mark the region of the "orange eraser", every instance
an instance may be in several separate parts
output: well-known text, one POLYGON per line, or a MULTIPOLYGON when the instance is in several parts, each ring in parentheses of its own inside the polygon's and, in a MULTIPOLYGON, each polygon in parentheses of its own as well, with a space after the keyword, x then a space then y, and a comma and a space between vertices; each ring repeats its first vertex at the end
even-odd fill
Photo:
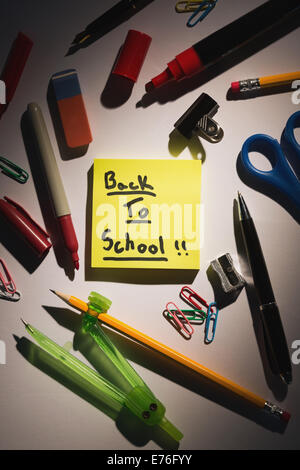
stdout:
POLYGON ((52 82, 64 133, 66 143, 69 148, 74 148, 88 145, 92 140, 92 137, 87 115, 76 70, 71 69, 56 74, 52 76, 52 82))

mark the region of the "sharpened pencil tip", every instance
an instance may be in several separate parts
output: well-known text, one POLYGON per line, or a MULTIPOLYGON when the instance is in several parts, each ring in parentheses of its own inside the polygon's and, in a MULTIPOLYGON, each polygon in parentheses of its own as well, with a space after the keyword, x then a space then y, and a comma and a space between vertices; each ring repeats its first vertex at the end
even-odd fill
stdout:
POLYGON ((52 292, 61 299, 67 302, 68 302, 69 298, 69 296, 59 291, 57 291, 50 289, 51 293, 52 292))
POLYGON ((27 323, 21 318, 22 323, 25 325, 26 328, 28 325, 28 323, 27 323))

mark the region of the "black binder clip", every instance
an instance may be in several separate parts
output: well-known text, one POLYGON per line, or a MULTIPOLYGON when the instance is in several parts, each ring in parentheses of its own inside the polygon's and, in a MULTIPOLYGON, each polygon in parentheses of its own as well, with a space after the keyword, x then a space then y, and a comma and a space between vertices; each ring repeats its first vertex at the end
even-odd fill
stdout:
POLYGON ((213 144, 221 141, 224 134, 223 130, 216 121, 211 118, 217 113, 219 106, 210 96, 203 92, 200 96, 173 126, 187 139, 191 139, 195 135, 201 136, 213 144))

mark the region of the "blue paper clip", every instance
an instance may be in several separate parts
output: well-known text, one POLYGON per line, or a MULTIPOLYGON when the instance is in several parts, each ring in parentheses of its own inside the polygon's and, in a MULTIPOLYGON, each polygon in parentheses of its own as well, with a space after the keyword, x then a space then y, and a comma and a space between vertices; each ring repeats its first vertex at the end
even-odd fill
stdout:
POLYGON ((199 6, 191 16, 188 21, 187 24, 188 27, 193 27, 197 24, 205 19, 206 17, 212 10, 215 6, 218 0, 209 0, 205 1, 202 1, 199 6), (203 12, 199 17, 198 15, 203 11, 203 12), (195 18, 197 19, 193 22, 192 22, 195 18))
POLYGON ((207 344, 211 343, 214 339, 218 316, 219 310, 217 306, 216 302, 212 302, 211 304, 210 302, 208 309, 206 322, 205 327, 205 343, 207 344), (211 338, 207 337, 209 336, 210 328, 210 323, 213 322, 213 324, 211 334, 212 334, 211 338))
POLYGON ((18 166, 14 163, 5 158, 0 156, 0 168, 4 174, 19 182, 23 184, 28 180, 29 176, 27 172, 18 166))

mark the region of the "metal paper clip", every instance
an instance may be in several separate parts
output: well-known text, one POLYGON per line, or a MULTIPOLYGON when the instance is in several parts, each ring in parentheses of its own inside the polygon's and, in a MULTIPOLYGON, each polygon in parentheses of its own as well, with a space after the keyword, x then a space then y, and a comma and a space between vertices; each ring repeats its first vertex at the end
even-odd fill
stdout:
POLYGON ((173 126, 187 139, 191 139, 195 134, 203 137, 211 143, 216 143, 222 140, 224 134, 223 130, 216 121, 211 118, 218 111, 219 106, 215 100, 205 93, 202 93, 200 96, 191 106, 179 119, 173 126))
POLYGON ((171 302, 169 302, 166 306, 166 308, 168 312, 174 320, 181 330, 182 329, 190 338, 194 332, 194 329, 189 321, 182 311, 177 307, 175 303, 171 302), (185 327, 184 323, 180 320, 179 316, 179 314, 181 318, 183 318, 185 323, 189 326, 189 330, 185 327), (171 304, 175 307, 175 311, 168 308, 171 304))
POLYGON ((209 304, 206 322, 205 327, 205 343, 207 344, 211 343, 214 339, 218 316, 219 310, 218 310, 216 302, 213 302, 209 304), (211 336, 209 339, 210 327, 210 323, 213 322, 213 324, 211 332, 211 336), (216 310, 214 312, 213 308, 214 309, 216 310))
POLYGON ((8 176, 17 181, 23 184, 28 180, 29 176, 27 172, 14 163, 5 158, 0 156, 0 169, 1 167, 3 173, 8 176))
POLYGON ((201 3, 191 16, 188 21, 187 24, 188 27, 193 27, 200 22, 204 20, 209 13, 210 13, 215 6, 217 2, 217 0, 209 0, 201 2, 201 3))
POLYGON ((5 263, 3 259, 0 259, 0 267, 2 271, 0 269, 0 297, 4 298, 8 300, 16 301, 20 299, 21 295, 16 289, 16 286, 14 281, 11 276, 5 263))

